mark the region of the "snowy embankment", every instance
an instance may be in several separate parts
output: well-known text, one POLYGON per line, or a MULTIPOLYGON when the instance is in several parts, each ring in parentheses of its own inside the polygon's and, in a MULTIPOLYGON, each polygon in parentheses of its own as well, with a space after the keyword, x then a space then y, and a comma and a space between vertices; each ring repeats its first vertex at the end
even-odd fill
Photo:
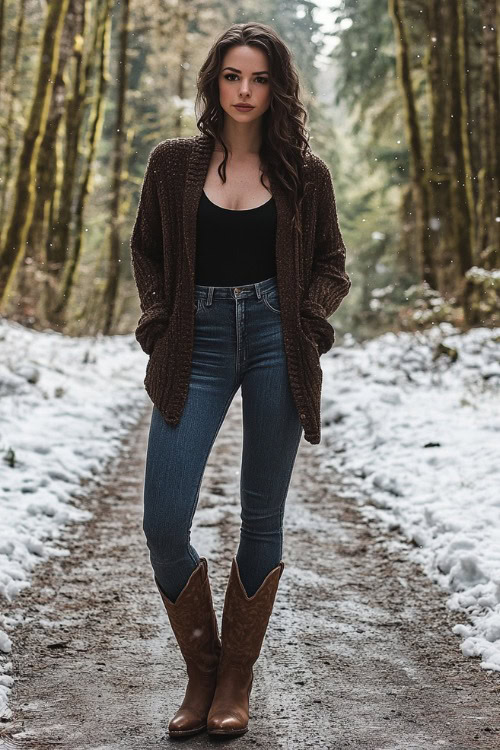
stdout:
POLYGON ((454 626, 454 632, 463 639, 460 646, 464 655, 480 657, 483 669, 500 670, 500 329, 475 329, 463 334, 447 323, 421 333, 388 333, 361 345, 349 338, 321 359, 324 373, 323 420, 323 440, 332 466, 340 470, 345 479, 342 496, 356 498, 366 519, 378 519, 386 530, 397 529, 412 542, 411 554, 431 578, 449 591, 448 607, 466 613, 465 623, 454 626))
MULTIPOLYGON (((31 572, 36 565, 51 556, 70 554, 53 543, 65 522, 87 520, 92 516, 73 499, 82 493, 81 480, 88 480, 86 490, 90 491, 106 464, 118 454, 124 437, 150 403, 143 385, 146 357, 132 335, 73 338, 53 332, 36 332, 5 320, 0 321, 0 599, 13 600, 21 589, 31 586, 31 572)), ((11 714, 6 701, 14 680, 8 673, 12 671, 12 661, 7 661, 12 645, 5 628, 17 624, 0 615, 0 717, 9 718, 11 714)))

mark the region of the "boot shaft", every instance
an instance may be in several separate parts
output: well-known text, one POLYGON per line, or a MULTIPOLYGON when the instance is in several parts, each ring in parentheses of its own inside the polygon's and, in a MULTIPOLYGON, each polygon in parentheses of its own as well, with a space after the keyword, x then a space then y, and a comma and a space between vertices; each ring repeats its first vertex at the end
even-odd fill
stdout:
POLYGON ((200 672, 210 672, 217 666, 221 647, 217 620, 213 605, 213 601, 208 573, 208 564, 206 558, 201 557, 199 564, 192 573, 184 587, 173 603, 162 589, 155 576, 155 582, 162 598, 172 629, 184 659, 188 667, 200 672))
POLYGON ((240 576, 236 557, 233 558, 225 596, 221 633, 222 649, 220 660, 220 668, 230 666, 246 670, 253 665, 259 656, 272 611, 279 583, 285 565, 281 561, 278 566, 271 570, 253 596, 248 597, 240 576))

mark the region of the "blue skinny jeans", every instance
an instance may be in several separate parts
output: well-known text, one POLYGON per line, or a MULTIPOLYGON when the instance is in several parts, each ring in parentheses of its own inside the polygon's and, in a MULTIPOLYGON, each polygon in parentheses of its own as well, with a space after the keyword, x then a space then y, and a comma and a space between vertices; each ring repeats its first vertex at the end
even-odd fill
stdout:
POLYGON ((189 391, 180 422, 174 426, 168 424, 154 405, 148 439, 144 487, 144 511, 143 526, 153 571, 161 587, 174 602, 201 558, 190 542, 190 533, 205 467, 214 442, 235 394, 241 386, 243 431, 242 463, 240 477, 241 522, 239 544, 236 555, 242 582, 249 597, 256 592, 268 573, 281 562, 283 547, 283 521, 285 502, 303 428, 290 390, 281 323, 279 295, 276 276, 263 281, 238 287, 224 287, 195 285, 195 335, 189 391))

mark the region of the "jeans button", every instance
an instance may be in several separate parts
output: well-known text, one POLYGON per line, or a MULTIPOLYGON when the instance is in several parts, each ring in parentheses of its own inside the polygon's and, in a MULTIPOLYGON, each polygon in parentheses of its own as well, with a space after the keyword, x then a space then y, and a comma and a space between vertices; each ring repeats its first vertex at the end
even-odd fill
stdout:
POLYGON ((240 288, 236 287, 234 290, 237 295, 241 290, 240 288))

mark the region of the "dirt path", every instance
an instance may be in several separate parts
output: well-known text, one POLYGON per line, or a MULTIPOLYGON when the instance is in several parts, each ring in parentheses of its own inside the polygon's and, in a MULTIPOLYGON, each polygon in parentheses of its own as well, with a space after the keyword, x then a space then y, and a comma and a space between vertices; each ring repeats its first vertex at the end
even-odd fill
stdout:
MULTIPOLYGON (((378 532, 362 521, 354 505, 334 494, 335 475, 320 468, 323 448, 302 441, 287 501, 285 517, 285 569, 256 673, 251 699, 250 732, 237 739, 221 741, 254 748, 336 750, 367 748, 374 750, 449 748, 456 750, 500 748, 500 675, 483 672, 476 661, 463 657, 450 627, 461 619, 446 610, 445 595, 405 558, 404 550, 388 555, 378 532)), ((36 568, 32 589, 23 591, 9 607, 7 614, 24 613, 28 619, 11 634, 16 682, 10 696, 13 720, 0 725, 0 748, 40 750, 57 747, 67 750, 152 750, 177 741, 168 739, 167 723, 184 694, 185 669, 153 581, 142 526, 142 488, 149 413, 124 444, 124 452, 106 478, 106 485, 83 503, 95 514, 90 523, 67 527, 61 537, 61 548, 69 547, 71 555, 54 558, 36 568)), ((200 554, 207 555, 219 620, 231 557, 236 550, 239 526, 240 397, 236 398, 218 437, 203 480, 200 503, 194 518, 193 543, 200 554), (219 521, 215 526, 205 511, 219 509, 219 521)), ((188 748, 206 748, 220 741, 203 734, 181 741, 188 748)))

